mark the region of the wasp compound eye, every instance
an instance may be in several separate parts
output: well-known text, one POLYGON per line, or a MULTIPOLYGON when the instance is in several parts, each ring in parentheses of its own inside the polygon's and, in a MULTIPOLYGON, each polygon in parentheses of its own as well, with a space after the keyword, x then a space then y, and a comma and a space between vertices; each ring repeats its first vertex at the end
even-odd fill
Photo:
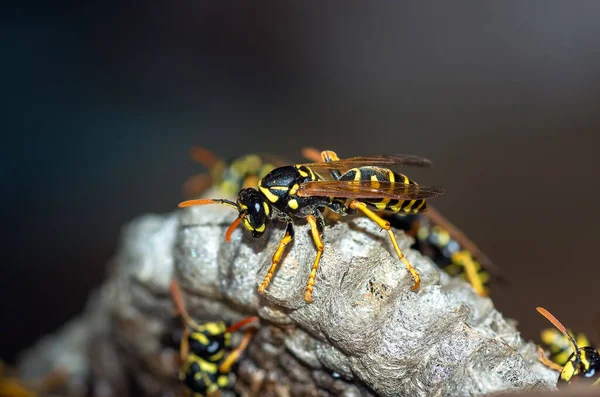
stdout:
POLYGON ((253 237, 260 237, 265 231, 267 222, 269 221, 271 211, 270 206, 261 196, 259 192, 251 188, 247 188, 241 190, 238 196, 238 204, 241 212, 243 210, 243 223, 246 229, 252 231, 253 237))
POLYGON ((265 224, 267 216, 264 209, 262 200, 254 199, 250 202, 248 208, 248 215, 250 218, 250 222, 252 226, 253 226, 255 230, 260 228, 260 226, 265 224))

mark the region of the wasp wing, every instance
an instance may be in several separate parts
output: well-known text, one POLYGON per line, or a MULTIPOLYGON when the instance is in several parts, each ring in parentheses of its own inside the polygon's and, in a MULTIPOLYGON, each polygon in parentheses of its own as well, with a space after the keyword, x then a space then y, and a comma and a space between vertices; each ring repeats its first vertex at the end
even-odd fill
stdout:
POLYGON ((332 197, 366 199, 387 198, 401 200, 410 200, 425 199, 440 196, 445 194, 445 189, 440 187, 411 184, 396 183, 387 181, 311 181, 300 184, 297 193, 298 196, 305 197, 315 196, 322 197, 332 197))
POLYGON ((507 283, 507 281, 502 274, 500 268, 491 261, 474 242, 467 237, 461 230, 442 215, 439 211, 429 205, 426 215, 432 223, 445 229, 450 235, 456 241, 473 255, 481 264, 485 269, 490 271, 497 280, 507 283))
POLYGON ((396 155, 383 155, 356 157, 327 162, 320 162, 301 164, 316 171, 321 170, 350 170, 348 169, 364 166, 373 166, 390 168, 396 166, 429 167, 433 165, 432 161, 421 156, 405 154, 400 154, 396 155))

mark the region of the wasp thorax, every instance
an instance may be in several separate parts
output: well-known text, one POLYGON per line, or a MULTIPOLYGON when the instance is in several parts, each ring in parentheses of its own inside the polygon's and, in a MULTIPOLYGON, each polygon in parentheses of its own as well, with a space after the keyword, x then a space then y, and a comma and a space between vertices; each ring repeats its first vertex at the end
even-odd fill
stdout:
POLYGON ((210 361, 217 361, 221 359, 223 355, 222 350, 230 346, 231 334, 227 333, 225 325, 223 322, 217 322, 215 323, 207 323, 194 330, 188 337, 188 341, 190 352, 203 359, 210 361))
POLYGON ((243 220, 244 227, 252 232, 253 237, 259 237, 264 233, 267 224, 270 218, 271 210, 271 206, 257 190, 253 188, 245 188, 240 191, 237 199, 237 203, 240 209, 243 220))

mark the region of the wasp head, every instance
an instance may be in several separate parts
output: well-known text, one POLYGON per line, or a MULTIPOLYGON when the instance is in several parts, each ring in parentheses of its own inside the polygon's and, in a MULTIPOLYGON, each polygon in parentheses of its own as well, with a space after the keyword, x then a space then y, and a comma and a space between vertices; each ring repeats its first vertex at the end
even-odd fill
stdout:
POLYGON ((270 219, 270 215, 272 210, 269 202, 254 188, 245 188, 240 191, 237 199, 237 203, 242 221, 246 229, 252 231, 252 235, 256 238, 262 236, 270 219))
POLYGON ((597 350, 588 346, 580 348, 576 341, 562 324, 550 313, 542 307, 538 307, 537 311, 545 317, 566 337, 570 344, 573 352, 570 356, 560 372, 558 384, 568 384, 574 381, 579 381, 583 380, 592 381, 595 386, 600 380, 600 356, 597 350))
POLYGON ((559 379, 559 383, 570 383, 582 380, 597 382, 600 376, 600 355, 593 347, 584 347, 582 348, 578 348, 577 351, 570 356, 561 373, 559 379))
POLYGON ((245 227, 252 232, 253 237, 260 237, 265 231, 271 215, 272 209, 271 205, 262 194, 253 188, 244 188, 239 192, 236 203, 226 199, 197 199, 184 201, 179 204, 179 208, 210 204, 222 204, 238 210, 239 214, 238 218, 231 224, 226 233, 226 240, 229 241, 233 232, 241 221, 245 227))

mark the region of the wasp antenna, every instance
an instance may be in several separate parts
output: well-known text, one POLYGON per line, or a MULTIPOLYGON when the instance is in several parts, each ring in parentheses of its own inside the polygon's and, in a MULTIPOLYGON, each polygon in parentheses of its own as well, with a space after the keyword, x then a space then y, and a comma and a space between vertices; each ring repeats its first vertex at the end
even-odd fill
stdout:
POLYGON ((570 335, 566 329, 552 314, 542 307, 537 307, 536 310, 552 323, 569 341, 573 349, 574 353, 578 356, 580 355, 578 347, 574 338, 570 335))
POLYGON ((197 328, 198 326, 192 319, 186 309, 183 298, 182 294, 181 289, 178 282, 173 278, 170 283, 170 292, 178 312, 184 322, 184 326, 190 325, 191 326, 197 328))
POLYGON ((247 317, 238 322, 234 324, 233 324, 226 329, 226 332, 234 332, 239 329, 251 323, 259 320, 259 318, 255 316, 250 316, 252 317, 247 317))
POLYGON ((206 148, 199 146, 191 148, 190 153, 193 160, 209 168, 213 168, 216 164, 222 162, 217 156, 206 148))
POLYGON ((317 150, 316 148, 310 147, 306 147, 302 149, 302 156, 307 159, 313 162, 321 162, 322 160, 321 155, 321 151, 317 150))
POLYGON ((240 223, 243 218, 243 216, 240 216, 234 220, 228 228, 226 232, 225 237, 226 242, 230 242, 233 231, 238 227, 240 223))
POLYGON ((192 206, 212 204, 223 204, 233 208, 239 211, 240 209, 237 203, 224 199, 194 199, 190 200, 184 201, 178 204, 179 208, 191 207, 192 206))

